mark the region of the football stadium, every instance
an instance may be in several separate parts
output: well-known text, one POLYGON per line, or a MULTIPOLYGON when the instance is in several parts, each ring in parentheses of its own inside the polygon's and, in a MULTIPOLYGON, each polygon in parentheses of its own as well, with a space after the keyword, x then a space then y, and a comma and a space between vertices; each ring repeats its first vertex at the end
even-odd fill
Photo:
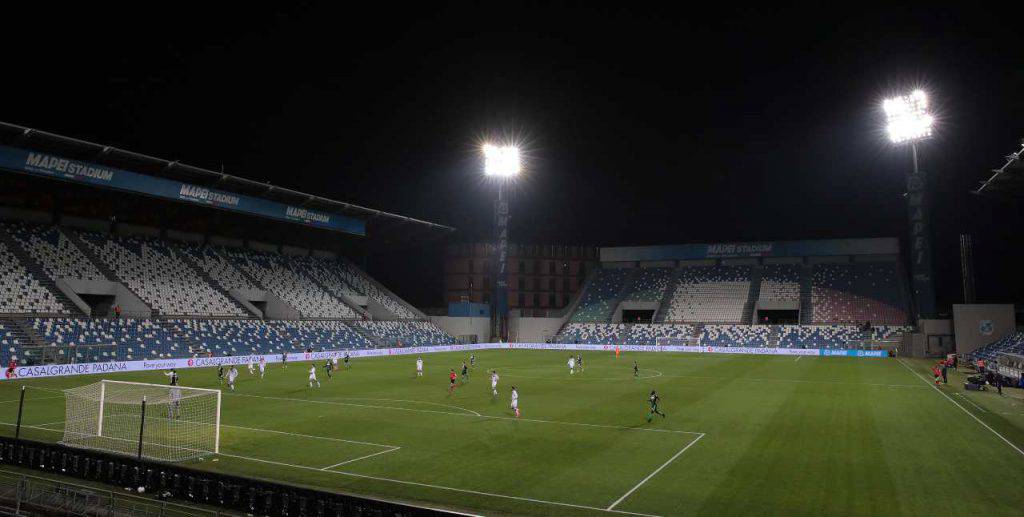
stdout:
MULTIPOLYGON (((255 127, 238 124, 118 137, 119 123, 103 120, 35 127, 62 114, 0 122, 0 349, 6 374, 0 382, 0 513, 7 515, 748 515, 1020 515, 1024 502, 1024 328, 1018 258, 1022 164, 1019 154, 983 154, 972 166, 971 193, 925 173, 924 164, 969 160, 935 143, 976 138, 943 121, 958 107, 933 101, 938 80, 855 100, 883 132, 860 137, 883 141, 868 162, 894 176, 865 188, 876 193, 812 194, 816 178, 792 174, 786 196, 749 203, 768 184, 658 179, 644 190, 618 186, 627 173, 547 185, 543 176, 558 168, 601 170, 600 160, 619 160, 582 125, 564 127, 595 159, 560 157, 538 132, 504 126, 481 136, 431 120, 446 139, 462 133, 462 143, 401 158, 449 161, 472 175, 477 201, 449 192, 456 176, 385 180, 372 143, 389 137, 398 120, 361 128, 367 143, 326 150, 309 135, 330 133, 331 126, 294 127, 289 151, 351 156, 352 172, 328 173, 311 164, 277 171, 275 150, 241 151, 228 145, 255 127), (208 149, 245 154, 252 170, 191 164, 208 149), (200 142, 226 129, 225 142, 200 142)), ((1022 137, 1019 123, 991 136, 999 144, 1022 137)), ((161 85, 169 103, 188 88, 172 81, 161 85)), ((403 129, 392 143, 413 148, 417 139, 403 129)), ((113 100, 141 94, 102 90, 113 100)), ((289 24, 299 35, 317 21, 289 24)), ((638 38, 647 23, 629 18, 638 38)), ((861 160, 853 150, 832 161, 861 160)))

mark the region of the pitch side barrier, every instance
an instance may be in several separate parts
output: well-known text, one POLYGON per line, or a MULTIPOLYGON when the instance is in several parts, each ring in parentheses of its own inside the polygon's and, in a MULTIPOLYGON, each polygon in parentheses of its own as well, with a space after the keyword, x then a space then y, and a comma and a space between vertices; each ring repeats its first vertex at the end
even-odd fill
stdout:
MULTIPOLYGON (((618 345, 527 343, 482 343, 476 344, 370 349, 337 350, 317 352, 287 353, 287 362, 319 361, 343 357, 347 351, 351 358, 368 357, 400 356, 496 349, 599 351, 614 352, 616 348, 624 352, 663 352, 800 356, 887 357, 885 350, 815 349, 760 347, 728 347, 672 345, 618 345)), ((14 375, 1 380, 7 380, 144 371, 155 371, 172 369, 185 369, 235 365, 242 366, 259 362, 262 357, 268 364, 282 362, 282 354, 266 354, 153 360, 117 361, 89 363, 20 366, 15 369, 14 375)))

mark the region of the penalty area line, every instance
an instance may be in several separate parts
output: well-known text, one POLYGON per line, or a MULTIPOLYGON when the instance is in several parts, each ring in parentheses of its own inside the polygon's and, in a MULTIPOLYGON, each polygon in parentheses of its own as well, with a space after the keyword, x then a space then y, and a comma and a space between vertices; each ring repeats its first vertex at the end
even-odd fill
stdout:
POLYGON ((685 452, 706 435, 702 433, 695 438, 664 463, 652 472, 632 488, 604 509, 607 511, 614 511, 614 508, 637 490, 685 452))
POLYGON ((1012 442, 991 427, 945 393, 936 386, 932 385, 929 381, 904 363, 903 359, 896 360, 908 371, 917 377, 923 382, 945 398, 950 402, 958 407, 965 413, 1012 448, 1022 456, 1024 456, 1024 451, 1012 442))
POLYGON ((634 515, 645 517, 657 517, 651 514, 647 514, 618 510, 554 501, 486 492, 468 489, 463 489, 445 486, 367 475, 344 471, 334 470, 325 470, 313 467, 292 464, 233 454, 219 453, 219 455, 234 458, 279 466, 364 479, 414 486, 499 498, 537 503, 542 504, 621 514, 634 515))
POLYGON ((345 461, 320 469, 320 470, 325 471, 344 465, 372 457, 396 451, 401 449, 401 447, 395 446, 386 450, 373 453, 345 461))

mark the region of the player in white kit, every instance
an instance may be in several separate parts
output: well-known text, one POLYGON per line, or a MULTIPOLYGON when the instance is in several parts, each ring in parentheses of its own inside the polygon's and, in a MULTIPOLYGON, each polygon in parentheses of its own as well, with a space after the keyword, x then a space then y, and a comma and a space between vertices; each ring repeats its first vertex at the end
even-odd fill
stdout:
POLYGON ((497 397, 498 393, 497 388, 499 377, 496 370, 492 370, 491 375, 491 380, 492 396, 497 397))
POLYGON ((316 366, 311 364, 309 371, 309 387, 312 389, 314 382, 319 389, 320 384, 316 377, 316 366))
POLYGON ((265 357, 261 357, 258 364, 259 372, 261 380, 263 378, 264 378, 265 373, 266 363, 265 357))
POLYGON ((255 375, 255 364, 250 357, 250 361, 248 363, 248 370, 250 374, 251 375, 255 375))
POLYGON ((518 406, 518 393, 516 387, 512 385, 511 392, 511 407, 515 412, 516 417, 519 418, 520 414, 518 406))
POLYGON ((571 356, 570 356, 568 361, 567 364, 570 371, 570 374, 574 374, 575 368, 575 358, 571 356))
POLYGON ((234 365, 231 366, 227 374, 228 385, 231 391, 235 391, 235 381, 238 375, 238 371, 234 365))
POLYGON ((421 377, 423 374, 423 361, 421 357, 418 357, 416 361, 416 373, 417 377, 421 377))

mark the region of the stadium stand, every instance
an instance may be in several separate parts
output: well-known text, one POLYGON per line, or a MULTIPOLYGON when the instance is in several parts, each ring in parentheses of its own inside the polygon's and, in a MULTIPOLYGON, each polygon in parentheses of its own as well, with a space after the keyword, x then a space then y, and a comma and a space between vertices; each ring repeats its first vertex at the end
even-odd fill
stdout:
POLYGON ((864 263, 860 264, 817 264, 813 266, 812 291, 813 323, 859 323, 867 321, 877 324, 900 325, 907 323, 906 304, 901 298, 895 264, 879 263, 864 263))
POLYGON ((281 321, 274 323, 292 338, 293 343, 301 349, 311 348, 315 350, 324 349, 349 348, 371 348, 375 345, 366 337, 343 322, 337 321, 281 321))
POLYGON ((52 347, 57 355, 67 356, 67 362, 99 362, 113 360, 135 360, 183 356, 188 352, 167 331, 154 321, 135 319, 33 318, 30 323, 32 330, 45 341, 47 347, 22 347, 20 359, 25 363, 40 362, 41 348, 52 347))
POLYGON ((350 263, 343 261, 338 261, 338 273, 347 283, 366 296, 380 304, 393 314, 397 319, 413 319, 417 316, 401 301, 391 296, 383 290, 371 279, 350 263))
POLYGON ((555 339, 562 343, 589 344, 655 345, 660 338, 682 342, 692 339, 695 329, 692 325, 676 324, 637 324, 615 323, 569 323, 555 339))
POLYGON ((764 347, 773 346, 775 330, 774 326, 758 325, 704 325, 700 335, 699 342, 700 346, 711 346, 730 347, 734 346, 751 347, 764 347))
POLYGON ((69 310, 31 273, 25 267, 14 253, 8 248, 6 243, 0 242, 0 312, 11 314, 70 314, 69 310))
POLYGON ((775 301, 800 302, 800 266, 787 264, 763 265, 761 283, 758 301, 775 301))
POLYGON ((623 300, 626 301, 660 301, 664 295, 673 272, 672 268, 658 267, 660 268, 643 268, 639 269, 633 282, 623 300))
POLYGON ((1000 353, 1008 353, 1024 355, 1024 331, 1019 331, 1008 335, 994 342, 977 349, 970 354, 973 361, 974 360, 982 359, 986 361, 995 361, 1000 353))
POLYGON ((178 244, 178 249, 191 259, 225 291, 236 289, 256 290, 260 288, 252 282, 218 251, 219 247, 211 246, 200 246, 185 244, 178 244))
POLYGON ((223 251, 236 267, 244 271, 299 312, 305 318, 323 318, 352 319, 359 317, 353 309, 329 293, 304 274, 309 268, 301 264, 292 264, 289 257, 272 253, 243 249, 225 249, 223 251))
POLYGON ((672 296, 665 320, 670 322, 741 323, 750 289, 751 266, 719 266, 693 266, 683 268, 676 288, 672 296))
POLYGON ((154 310, 163 315, 187 315, 237 317, 248 316, 238 305, 213 288, 187 263, 181 259, 171 247, 159 240, 134 237, 109 236, 82 231, 81 239, 123 282, 154 310))
POLYGON ((190 342, 194 348, 186 351, 191 354, 209 352, 217 356, 222 356, 227 354, 236 355, 278 353, 285 350, 291 351, 294 347, 289 336, 279 329, 259 320, 223 320, 173 319, 165 322, 169 329, 190 342))
POLYGON ((576 309, 571 318, 570 322, 608 322, 614 310, 631 270, 621 269, 599 269, 588 283, 576 309))
POLYGON ((352 324, 370 334, 382 347, 397 346, 423 346, 456 344, 457 340, 431 323, 422 321, 357 321, 352 324))
POLYGON ((79 250, 77 246, 56 227, 21 223, 9 223, 4 225, 13 238, 27 251, 32 258, 38 262, 49 277, 53 280, 67 278, 86 280, 108 280, 92 262, 79 250))

